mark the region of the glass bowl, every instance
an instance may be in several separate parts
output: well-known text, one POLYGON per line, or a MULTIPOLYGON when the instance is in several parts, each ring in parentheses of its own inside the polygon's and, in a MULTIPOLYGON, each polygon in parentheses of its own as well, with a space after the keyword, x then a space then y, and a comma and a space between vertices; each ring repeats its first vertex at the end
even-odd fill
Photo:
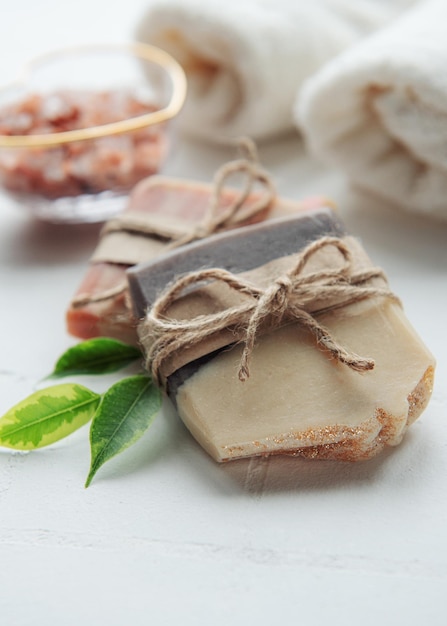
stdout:
POLYGON ((55 51, 31 61, 15 83, 0 89, 0 183, 12 202, 31 211, 36 217, 54 222, 93 222, 105 220, 120 212, 125 206, 129 190, 142 179, 161 170, 169 152, 172 138, 171 121, 181 109, 186 95, 186 80, 182 68, 169 54, 152 46, 137 43, 126 45, 106 45, 84 46, 55 51))

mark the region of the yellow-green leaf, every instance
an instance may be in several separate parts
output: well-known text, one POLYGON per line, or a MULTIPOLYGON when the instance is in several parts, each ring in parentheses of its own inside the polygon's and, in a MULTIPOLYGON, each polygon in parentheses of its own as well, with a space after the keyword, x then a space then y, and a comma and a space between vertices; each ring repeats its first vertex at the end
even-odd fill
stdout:
POLYGON ((0 446, 21 450, 31 450, 49 445, 69 435, 89 421, 95 412, 99 404, 101 396, 80 385, 74 384, 62 384, 43 389, 36 392, 10 409, 0 420, 0 446))
POLYGON ((161 405, 161 393, 149 377, 141 375, 129 377, 114 384, 104 395, 101 403, 92 421, 90 432, 91 454, 91 465, 85 486, 88 487, 97 471, 104 463, 136 442, 144 433, 151 424, 161 405))

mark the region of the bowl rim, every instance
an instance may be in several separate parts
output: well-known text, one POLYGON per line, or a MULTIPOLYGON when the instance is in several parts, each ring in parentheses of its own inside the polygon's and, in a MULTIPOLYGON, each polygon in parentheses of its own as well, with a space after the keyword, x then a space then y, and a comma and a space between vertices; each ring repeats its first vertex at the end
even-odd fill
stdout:
POLYGON ((35 148, 56 147, 64 144, 132 132, 152 125, 170 120, 178 114, 182 107, 186 98, 187 84, 186 76, 182 67, 170 54, 158 47, 136 42, 125 44, 88 44, 57 49, 34 58, 23 67, 19 77, 14 83, 4 86, 0 91, 4 91, 19 83, 24 83, 35 67, 61 54, 70 54, 80 52, 116 51, 129 52, 139 58, 153 62, 165 70, 172 83, 172 94, 170 100, 166 106, 155 111, 116 122, 56 133, 28 135, 0 135, 0 148, 35 148))

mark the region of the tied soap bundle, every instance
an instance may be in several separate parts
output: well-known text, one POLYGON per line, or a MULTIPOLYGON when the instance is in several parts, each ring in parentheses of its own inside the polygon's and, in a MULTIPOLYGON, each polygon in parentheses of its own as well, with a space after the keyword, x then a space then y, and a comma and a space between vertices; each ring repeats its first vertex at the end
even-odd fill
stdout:
MULTIPOLYGON (((180 246, 142 266, 127 270, 140 339, 152 375, 127 376, 101 395, 78 384, 62 384, 41 389, 10 409, 0 420, 0 446, 27 451, 54 443, 91 421, 90 436, 92 458, 86 486, 90 483, 100 466, 136 442, 150 426, 161 404, 161 395, 153 381, 168 392, 186 426, 216 461, 225 461, 249 456, 288 454, 347 460, 369 459, 385 447, 399 444, 408 426, 422 413, 431 395, 435 361, 405 318, 399 300, 389 289, 384 272, 373 266, 358 242, 347 235, 335 212, 320 205, 310 209, 241 227, 180 246)), ((140 350, 112 339, 100 338, 71 347, 58 360, 50 378, 115 372, 141 357, 140 350)))
POLYGON ((296 111, 298 123, 304 130, 309 144, 315 153, 343 169, 356 185, 407 210, 447 220, 447 162, 446 157, 447 135, 447 48, 446 39, 447 3, 443 0, 431 0, 420 4, 399 18, 386 28, 374 34, 335 59, 309 80, 302 90, 296 111))
POLYGON ((246 134, 258 139, 275 135, 293 128, 293 104, 303 81, 336 55, 393 18, 415 0, 302 0, 206 0, 154 0, 135 29, 137 39, 156 45, 166 50, 179 60, 186 72, 188 80, 188 94, 186 103, 178 122, 186 132, 205 137, 214 141, 246 134))
POLYGON ((381 269, 374 267, 359 243, 347 234, 335 211, 321 207, 297 214, 223 233, 172 251, 147 264, 128 270, 129 284, 136 317, 141 319, 138 330, 149 370, 174 403, 182 420, 196 439, 217 462, 251 456, 277 454, 298 454, 308 457, 354 460, 369 459, 387 446, 397 446, 409 425, 422 413, 431 395, 435 361, 407 320, 381 269))
POLYGON ((138 344, 136 330, 137 320, 133 315, 127 287, 126 270, 131 266, 148 261, 174 247, 184 245, 214 233, 306 210, 312 207, 325 206, 329 202, 324 198, 316 196, 294 201, 278 197, 269 175, 260 165, 255 145, 247 137, 239 140, 241 157, 224 164, 216 173, 212 184, 161 176, 153 176, 139 183, 131 193, 126 211, 104 225, 97 247, 90 261, 89 267, 67 309, 66 318, 69 333, 84 340, 100 336, 112 337, 132 344, 138 344), (228 185, 237 176, 242 179, 238 188, 228 185))

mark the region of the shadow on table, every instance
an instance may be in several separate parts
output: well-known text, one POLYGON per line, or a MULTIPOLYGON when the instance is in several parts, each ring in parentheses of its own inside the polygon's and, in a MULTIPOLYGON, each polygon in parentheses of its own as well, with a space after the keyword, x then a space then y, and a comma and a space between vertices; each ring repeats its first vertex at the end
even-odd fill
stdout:
MULTIPOLYGON (((385 474, 398 472, 405 475, 406 469, 414 465, 414 447, 426 446, 426 442, 419 437, 415 438, 411 430, 397 448, 388 448, 372 459, 358 462, 347 462, 320 460, 312 460, 289 456, 276 456, 245 459, 218 466, 217 471, 221 476, 214 476, 220 483, 228 481, 239 490, 255 497, 259 497, 284 492, 324 492, 335 491, 351 486, 373 485, 382 481, 385 474)), ((418 459, 425 458, 420 449, 416 455, 418 459)))
POLYGON ((101 224, 56 224, 43 222, 38 220, 30 219, 12 230, 5 242, 1 255, 5 263, 12 263, 16 266, 34 264, 50 265, 88 259, 97 244, 101 224))

